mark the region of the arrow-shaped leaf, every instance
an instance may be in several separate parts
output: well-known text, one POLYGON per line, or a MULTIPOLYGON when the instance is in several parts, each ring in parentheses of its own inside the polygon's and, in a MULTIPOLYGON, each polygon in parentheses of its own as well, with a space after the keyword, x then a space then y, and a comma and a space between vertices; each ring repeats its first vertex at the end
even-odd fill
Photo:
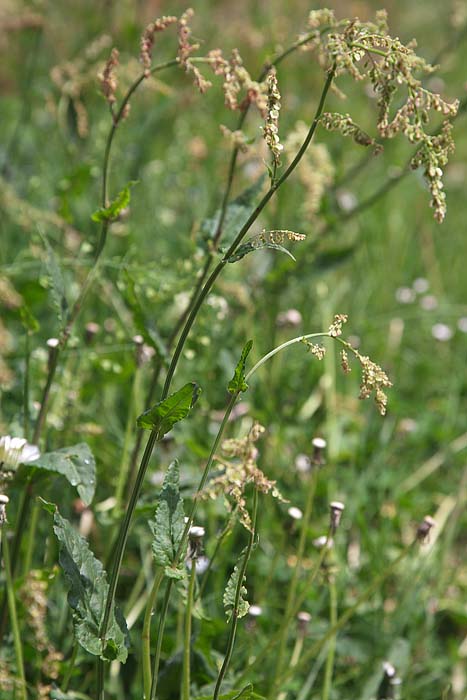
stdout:
POLYGON ((170 464, 165 476, 156 511, 155 518, 150 524, 154 537, 152 545, 155 561, 166 570, 166 574, 177 578, 179 570, 175 565, 175 558, 181 542, 185 526, 183 500, 180 494, 179 483, 179 465, 177 459, 170 464))
POLYGON ((165 399, 143 413, 137 420, 138 427, 157 431, 159 441, 168 432, 172 429, 173 425, 186 417, 197 400, 202 390, 196 382, 189 382, 179 390, 170 395, 165 399))
POLYGON ((123 209, 124 209, 129 205, 131 196, 130 190, 138 181, 130 181, 118 194, 112 202, 106 207, 102 207, 92 214, 91 219, 96 222, 112 221, 116 219, 123 209))
POLYGON ((245 371, 246 361, 253 345, 253 341, 249 340, 244 347, 239 361, 236 367, 232 378, 228 385, 228 391, 232 394, 237 394, 241 392, 245 392, 248 388, 248 385, 245 380, 245 371))
POLYGON ((96 559, 87 542, 59 512, 57 507, 53 504, 43 501, 45 507, 54 517, 54 532, 60 544, 59 562, 69 587, 68 602, 73 611, 74 630, 77 641, 90 653, 103 659, 125 662, 128 654, 127 647, 128 632, 124 618, 118 609, 113 607, 104 645, 100 637, 100 628, 103 617, 109 589, 106 573, 100 561, 96 559))

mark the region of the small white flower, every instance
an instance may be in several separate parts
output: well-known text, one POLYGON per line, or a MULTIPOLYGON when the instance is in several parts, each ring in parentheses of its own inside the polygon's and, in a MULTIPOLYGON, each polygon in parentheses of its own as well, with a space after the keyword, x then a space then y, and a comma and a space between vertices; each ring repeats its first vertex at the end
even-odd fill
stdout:
POLYGON ((412 303, 415 299, 415 292, 412 288, 408 287, 401 287, 396 290, 396 299, 399 303, 406 304, 412 303))
POLYGON ((462 317, 458 319, 457 326, 458 330, 462 332, 463 333, 467 333, 467 317, 462 317))
POLYGON ((0 467, 4 466, 11 470, 15 470, 19 465, 33 461, 41 455, 38 447, 27 442, 26 439, 8 436, 4 436, 0 438, 0 467))
POLYGON ((429 283, 427 279, 423 278, 416 278, 413 283, 413 287, 414 291, 418 294, 423 294, 427 292, 429 288, 429 283))
POLYGON ((420 300, 420 304, 421 308, 427 311, 435 310, 438 306, 438 302, 435 296, 433 295, 424 295, 420 300))
POLYGON ((453 332, 451 328, 447 325, 443 323, 438 323, 433 325, 432 330, 432 336, 437 340, 442 342, 446 342, 450 340, 453 336, 453 332))
POLYGON ((291 518, 295 520, 299 520, 303 518, 303 513, 298 507, 292 506, 288 509, 288 513, 291 518))

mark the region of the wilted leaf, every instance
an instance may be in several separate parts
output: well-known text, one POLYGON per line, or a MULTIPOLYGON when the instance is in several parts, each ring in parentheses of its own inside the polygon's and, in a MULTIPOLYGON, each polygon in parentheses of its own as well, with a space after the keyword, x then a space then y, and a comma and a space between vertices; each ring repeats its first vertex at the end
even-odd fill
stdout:
POLYGON ((131 196, 130 190, 138 181, 130 181, 118 194, 108 207, 102 207, 92 214, 91 219, 96 222, 112 221, 116 219, 122 210, 126 208, 129 205, 131 196))
POLYGON ((254 237, 238 247, 234 254, 227 259, 227 262, 234 263, 238 261, 253 251, 266 248, 277 250, 287 255, 295 262, 297 261, 290 251, 281 245, 267 240, 260 243, 256 242, 258 238, 254 237))
MULTIPOLYGON (((240 556, 236 565, 230 577, 224 592, 223 599, 224 607, 226 612, 227 620, 230 621, 235 605, 236 592, 239 582, 240 574, 246 554, 244 551, 240 556)), ((248 601, 246 600, 247 590, 245 586, 243 585, 246 580, 246 576, 243 576, 238 604, 237 617, 238 619, 244 617, 248 612, 250 606, 248 601)))
POLYGON ((245 380, 245 367, 247 358, 251 350, 253 344, 253 340, 249 340, 244 347, 239 361, 235 369, 233 377, 228 385, 228 390, 231 394, 235 394, 246 391, 248 389, 248 385, 245 380))
POLYGON ((159 441, 168 432, 172 429, 173 425, 186 417, 197 400, 202 390, 196 382, 189 382, 179 390, 170 395, 165 399, 143 413, 137 420, 138 427, 157 431, 159 441))
POLYGON ((57 507, 52 504, 45 504, 48 511, 54 510, 54 532, 60 544, 59 562, 69 586, 68 602, 73 611, 74 632, 77 640, 88 652, 103 659, 125 662, 127 657, 127 638, 128 634, 125 621, 121 613, 114 607, 112 609, 104 646, 99 634, 109 589, 106 573, 100 561, 95 558, 86 541, 58 511, 57 507))
POLYGON ((155 560, 157 564, 165 569, 167 575, 173 578, 180 578, 180 570, 175 565, 175 557, 181 542, 185 526, 183 502, 179 488, 179 465, 176 459, 169 466, 165 476, 156 511, 155 518, 150 524, 154 537, 152 545, 155 560))
POLYGON ((80 443, 73 446, 60 449, 49 453, 45 453, 35 460, 27 463, 25 467, 42 469, 61 474, 68 480, 70 484, 76 488, 80 497, 87 506, 91 503, 95 493, 96 475, 96 466, 94 457, 86 443, 80 443))

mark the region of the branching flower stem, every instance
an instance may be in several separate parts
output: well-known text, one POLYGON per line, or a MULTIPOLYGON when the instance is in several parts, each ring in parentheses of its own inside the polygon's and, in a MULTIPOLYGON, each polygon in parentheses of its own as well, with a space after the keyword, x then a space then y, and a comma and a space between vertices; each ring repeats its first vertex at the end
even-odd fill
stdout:
MULTIPOLYGON (((187 338, 193 324, 204 301, 228 261, 276 191, 281 187, 292 173, 302 158, 317 129, 327 96, 335 74, 335 65, 328 72, 328 73, 314 118, 307 135, 303 143, 292 162, 279 179, 272 184, 239 232, 225 255, 216 266, 203 287, 188 316, 174 352, 167 374, 161 397, 161 401, 167 397, 176 368, 187 338)), ((109 590, 104 614, 100 629, 100 637, 104 641, 108 626, 112 607, 114 602, 117 582, 119 575, 131 520, 146 472, 150 457, 158 438, 157 431, 151 431, 126 512, 121 524, 116 547, 113 566, 109 581, 109 590)), ((168 606, 168 599, 171 587, 169 582, 167 587, 164 607, 168 606)), ((151 691, 151 698, 155 698, 155 691, 151 691)), ((153 676, 153 689, 157 681, 153 676)), ((161 644, 160 637, 157 644, 161 644)))

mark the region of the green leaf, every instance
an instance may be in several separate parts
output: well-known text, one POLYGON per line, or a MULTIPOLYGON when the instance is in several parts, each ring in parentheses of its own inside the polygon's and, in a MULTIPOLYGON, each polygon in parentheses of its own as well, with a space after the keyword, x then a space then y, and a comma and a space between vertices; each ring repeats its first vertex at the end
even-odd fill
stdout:
POLYGON ((238 585, 241 584, 240 594, 238 603, 237 618, 239 619, 245 616, 248 612, 250 606, 248 601, 246 600, 247 590, 245 586, 243 585, 246 580, 245 575, 240 583, 239 579, 240 577, 240 572, 242 568, 246 552, 244 551, 240 556, 236 565, 230 577, 224 592, 223 598, 223 602, 228 622, 230 620, 235 607, 236 597, 236 593, 238 585))
POLYGON ((151 430, 156 430, 158 434, 157 440, 161 440, 164 435, 172 429, 173 425, 186 417, 196 402, 202 390, 196 382, 189 382, 180 389, 142 414, 137 420, 138 427, 151 430))
POLYGON ((228 385, 228 391, 232 394, 237 394, 241 392, 245 392, 248 388, 248 385, 245 380, 245 371, 246 361, 253 345, 253 341, 249 340, 244 347, 239 361, 235 369, 233 377, 228 385))
MULTIPOLYGON (((227 248, 234 239, 241 227, 248 218, 254 209, 255 201, 263 188, 265 180, 265 175, 262 175, 255 183, 246 189, 235 199, 227 206, 223 224, 223 234, 222 238, 227 248)), ((221 212, 219 209, 213 218, 206 219, 201 223, 200 230, 201 237, 208 243, 215 237, 221 212)))
MULTIPOLYGON (((68 602, 73 611, 74 632, 77 640, 86 651, 105 660, 117 660, 125 663, 128 654, 127 647, 128 633, 125 621, 119 610, 113 606, 104 645, 99 634, 109 589, 106 573, 100 561, 95 558, 86 541, 59 512, 55 505, 54 518, 54 532, 60 544, 59 562, 69 587, 68 602)), ((50 510, 50 504, 46 504, 46 508, 50 510)))
POLYGON ((35 460, 24 465, 25 468, 36 468, 58 473, 64 476, 72 486, 76 487, 80 497, 87 506, 91 503, 95 493, 96 475, 96 466, 94 457, 86 443, 80 443, 73 446, 60 449, 49 453, 45 453, 35 460))
POLYGON ((153 553, 156 563, 165 569, 166 575, 172 578, 179 578, 184 575, 184 570, 179 567, 175 566, 175 557, 181 542, 185 526, 183 500, 180 494, 179 481, 180 477, 178 460, 174 460, 169 466, 165 476, 154 519, 150 524, 154 537, 152 544, 153 553))
POLYGON ((102 207, 92 214, 91 219, 96 222, 114 221, 123 209, 124 209, 129 205, 131 196, 131 189, 138 181, 130 181, 118 194, 108 207, 102 207))
POLYGON ((66 295, 66 288, 65 281, 59 263, 58 259, 45 234, 39 229, 39 234, 46 249, 47 255, 46 263, 47 271, 50 282, 50 287, 52 300, 57 312, 59 322, 63 325, 68 313, 68 303, 66 295))
POLYGON ((266 248, 277 250, 288 255, 296 263, 296 259, 290 251, 281 245, 267 240, 260 242, 259 243, 257 237, 253 237, 238 247, 234 254, 227 258, 227 263, 235 263, 253 251, 266 248))

